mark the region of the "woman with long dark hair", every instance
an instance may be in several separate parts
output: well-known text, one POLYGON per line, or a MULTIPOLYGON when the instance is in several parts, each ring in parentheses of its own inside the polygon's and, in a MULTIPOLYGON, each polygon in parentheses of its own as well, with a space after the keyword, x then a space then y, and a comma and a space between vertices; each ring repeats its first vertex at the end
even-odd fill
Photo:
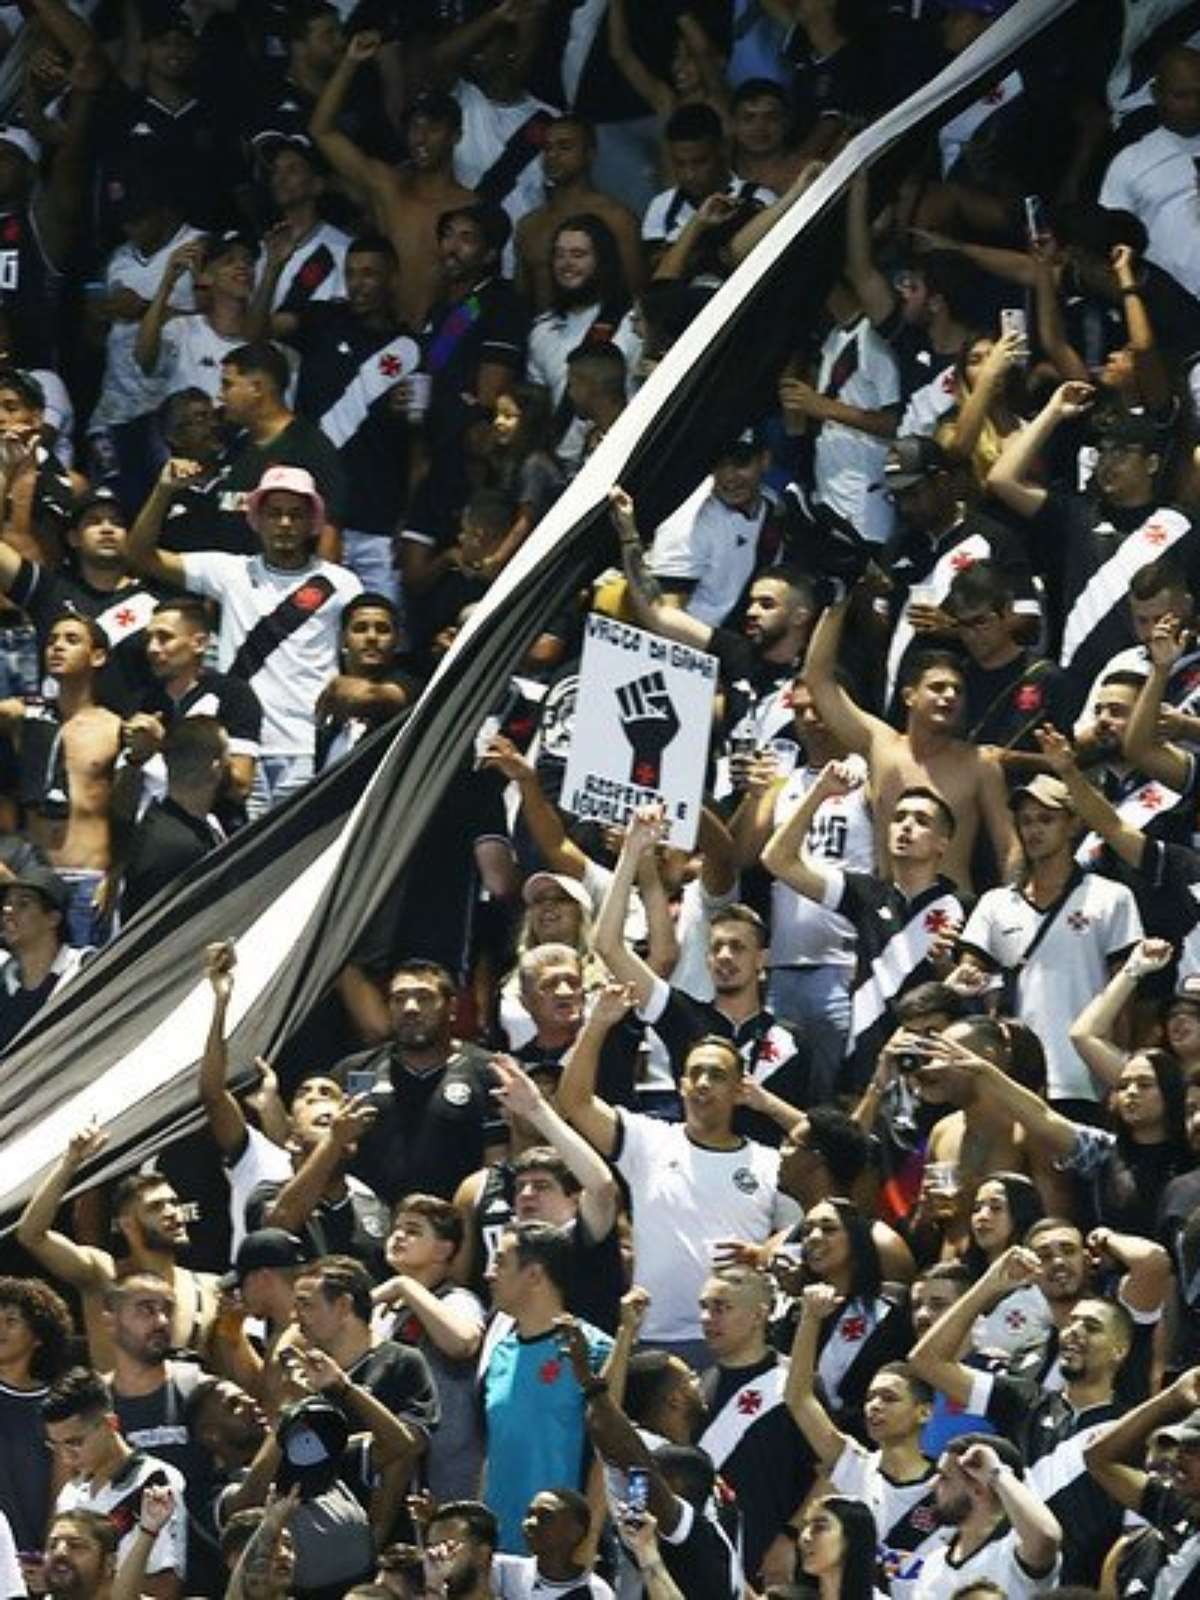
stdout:
POLYGON ((812 1592, 822 1600, 873 1600, 879 1593, 874 1581, 876 1564, 876 1526, 871 1510, 861 1501, 838 1495, 827 1495, 812 1502, 799 1528, 798 1551, 800 1568, 807 1578, 816 1582, 812 1592))
MULTIPOLYGON (((1023 1173, 1003 1171, 990 1175, 975 1191, 969 1218, 970 1241, 962 1258, 973 1279, 979 1279, 991 1264, 1011 1246, 1023 1243, 1029 1229, 1046 1214, 1037 1186, 1023 1173)), ((1004 1297, 994 1309, 976 1320, 971 1337, 972 1348, 981 1351, 1001 1351, 1011 1356, 1040 1343, 1048 1336, 1052 1323, 1049 1308, 1039 1287, 1026 1284, 1004 1297)))

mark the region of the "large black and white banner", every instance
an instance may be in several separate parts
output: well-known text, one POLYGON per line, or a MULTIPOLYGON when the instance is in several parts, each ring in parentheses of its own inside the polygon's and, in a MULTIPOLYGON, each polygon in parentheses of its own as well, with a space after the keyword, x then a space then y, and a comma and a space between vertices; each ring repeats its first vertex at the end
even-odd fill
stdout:
POLYGON ((917 143, 973 97, 1028 42, 1072 9, 1077 0, 1018 0, 1018 4, 918 94, 854 139, 687 329, 479 608, 401 730, 383 730, 299 797, 195 868, 164 901, 155 901, 34 1024, 0 1070, 0 1217, 8 1222, 76 1126, 95 1115, 110 1133, 102 1175, 127 1169, 195 1121, 197 1066, 209 1017, 209 994, 201 972, 203 946, 217 937, 235 939, 239 960, 230 1052, 236 1062, 274 1051, 326 990, 406 860, 421 847, 421 834, 498 692, 550 611, 616 556, 607 528, 606 492, 617 479, 631 489, 648 528, 688 495, 717 444, 767 403, 780 355, 804 332, 842 255, 841 196, 852 173, 866 165, 883 190, 917 143))

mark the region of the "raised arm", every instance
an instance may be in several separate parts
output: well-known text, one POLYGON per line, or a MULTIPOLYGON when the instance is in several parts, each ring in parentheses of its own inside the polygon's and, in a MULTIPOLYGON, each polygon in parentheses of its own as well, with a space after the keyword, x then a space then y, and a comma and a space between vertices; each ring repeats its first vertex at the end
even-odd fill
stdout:
POLYGON ((1089 782, 1079 768, 1070 741, 1057 729, 1047 723, 1034 732, 1043 756, 1052 771, 1066 783, 1076 813, 1086 828, 1097 833, 1122 861, 1136 870, 1141 870, 1146 841, 1142 832, 1124 819, 1094 785, 1089 782))
POLYGON ((1114 1036, 1119 1020, 1134 996, 1141 978, 1168 966, 1173 956, 1173 948, 1168 940, 1144 939, 1136 945, 1113 975, 1103 990, 1092 999, 1071 1025, 1070 1038, 1072 1045, 1098 1080, 1108 1088, 1114 1088, 1131 1053, 1117 1043, 1114 1036))
POLYGON ((315 1145, 266 1210, 262 1225, 298 1233, 302 1231, 326 1189, 341 1170, 351 1152, 378 1116, 365 1095, 356 1095, 339 1105, 322 1137, 315 1145))
POLYGON ((712 638, 713 629, 681 608, 666 603, 661 583, 646 565, 644 549, 637 525, 633 500, 624 489, 614 485, 609 494, 612 517, 617 530, 623 567, 635 621, 647 630, 700 650, 707 650, 712 638))
POLYGON ((247 1139, 247 1123, 240 1104, 228 1089, 228 1054, 226 1044, 226 1019, 234 981, 235 951, 232 942, 209 944, 205 953, 205 970, 214 995, 213 1013, 200 1066, 199 1093, 210 1131, 223 1155, 229 1157, 240 1153, 247 1139))
POLYGON ((625 927, 631 893, 644 854, 655 847, 662 833, 661 807, 647 806, 636 811, 626 832, 613 877, 603 901, 593 932, 593 949, 620 983, 630 986, 635 994, 638 1008, 643 1010, 650 1002, 659 979, 654 971, 626 942, 625 927))
POLYGON ((176 247, 169 257, 155 293, 139 322, 134 349, 135 358, 142 371, 148 376, 152 376, 159 363, 163 327, 170 316, 174 314, 170 302, 171 295, 180 278, 187 272, 197 274, 203 265, 204 253, 203 242, 193 238, 176 247))
POLYGON ((249 1595, 261 1593, 264 1573, 274 1569, 283 1530, 300 1501, 300 1489, 296 1484, 285 1497, 273 1491, 269 1495, 262 1520, 247 1542, 233 1570, 223 1600, 249 1600, 249 1595))
POLYGON ((804 667, 804 680, 810 691, 821 719, 836 739, 848 750, 869 756, 876 738, 891 731, 878 719, 863 710, 837 681, 835 674, 839 650, 851 599, 848 594, 825 609, 815 625, 810 639, 804 667))
POLYGON ((613 982, 601 990, 566 1058, 556 1097, 560 1112, 603 1156, 611 1158, 616 1150, 619 1128, 618 1113, 595 1093, 601 1051, 607 1034, 628 1012, 633 997, 626 986, 613 982))
POLYGON ((872 251, 869 209, 870 186, 866 168, 862 166, 852 177, 847 194, 846 233, 846 275, 863 309, 873 326, 877 328, 888 321, 895 311, 897 304, 896 296, 887 278, 878 268, 872 251))
POLYGON ((661 119, 669 116, 675 105, 676 97, 669 84, 658 78, 647 68, 633 47, 629 31, 625 0, 610 0, 607 15, 607 38, 609 54, 617 68, 632 89, 661 119))
POLYGON ((521 802, 521 811, 539 853, 550 871, 582 879, 590 859, 568 836, 558 811, 542 789, 535 766, 506 738, 497 734, 490 740, 481 763, 485 769, 494 770, 517 785, 521 802))
POLYGON ((606 1238, 616 1222, 619 1192, 610 1168, 594 1147, 559 1114, 517 1062, 510 1057, 501 1055, 492 1058, 492 1068, 501 1081, 494 1095, 506 1109, 537 1129, 543 1140, 557 1151, 580 1186, 580 1214, 591 1238, 596 1241, 606 1238))
POLYGON ((104 1148, 108 1136, 93 1122, 73 1135, 59 1161, 38 1186, 18 1222, 17 1239, 53 1276, 82 1291, 94 1291, 113 1277, 112 1259, 104 1252, 89 1246, 83 1246, 53 1229, 53 1221, 66 1194, 83 1166, 104 1148))
POLYGON ((1080 1132, 1080 1126, 1052 1108, 1037 1094, 1019 1084, 996 1065, 973 1053, 962 1044, 939 1035, 915 1039, 909 1047, 926 1061, 919 1071, 929 1083, 940 1068, 951 1067, 967 1072, 976 1080, 976 1090, 981 1102, 1005 1113, 1024 1128, 1029 1138, 1055 1160, 1062 1161, 1076 1150, 1080 1132))
POLYGON ((972 1287, 943 1313, 909 1353, 909 1363, 923 1379, 960 1407, 968 1403, 976 1374, 959 1359, 977 1317, 989 1310, 1007 1294, 1033 1281, 1039 1269, 1039 1261, 1034 1253, 1015 1245, 1002 1254, 972 1287))
POLYGON ((701 884, 704 891, 711 896, 720 896, 731 892, 737 883, 738 871, 737 853, 730 828, 711 806, 705 805, 701 810, 698 831, 697 846, 701 859, 701 884))
POLYGON ((372 1298, 375 1303, 390 1304, 400 1301, 417 1319, 433 1344, 451 1361, 471 1361, 478 1354, 482 1341, 482 1321, 480 1316, 471 1316, 408 1275, 399 1274, 372 1290, 372 1298))
POLYGON ((1172 614, 1166 614, 1155 623, 1148 645, 1151 662, 1151 670, 1139 693, 1123 736, 1122 745, 1126 758, 1150 777, 1179 791, 1185 791, 1191 786, 1194 759, 1177 746, 1165 741, 1160 730, 1164 715, 1163 700, 1171 672, 1184 652, 1187 643, 1180 619, 1172 614))
POLYGON ((614 1402, 619 1407, 623 1406, 627 1382, 629 1361, 639 1340, 642 1326, 651 1301, 648 1291, 634 1284, 621 1298, 617 1331, 602 1373, 614 1402))
POLYGON ((967 462, 972 458, 993 403, 1011 368, 1027 356, 1027 348, 1022 335, 1011 332, 1002 335, 991 347, 976 376, 974 384, 964 397, 956 415, 945 434, 939 434, 946 452, 954 461, 967 462))
POLYGON ((784 193, 776 200, 756 213, 734 236, 729 245, 729 254, 735 266, 740 264, 821 174, 825 169, 825 161, 812 160, 805 163, 784 193))
POLYGON ((980 764, 979 802, 980 808, 996 860, 1004 877, 1010 881, 1015 879, 1020 871, 1022 855, 1019 839, 1014 825, 1002 763, 991 752, 980 751, 977 758, 980 764))
POLYGON ((1087 364, 1067 339, 1054 264, 1047 253, 1031 252, 1034 269, 1036 330, 1039 344, 1061 380, 1088 383, 1091 378, 1087 364))
POLYGON ((184 563, 177 553, 159 550, 158 544, 167 510, 176 487, 201 474, 200 464, 172 457, 167 461, 129 532, 126 549, 128 563, 136 571, 156 581, 181 590, 185 584, 184 563))
POLYGON ((792 1343, 790 1364, 784 1394, 784 1402, 825 1472, 829 1472, 840 1458, 849 1438, 834 1425, 827 1411, 815 1394, 813 1385, 817 1347, 823 1323, 837 1311, 841 1301, 837 1291, 827 1284, 809 1284, 803 1291, 800 1316, 792 1343))
POLYGON ((817 812, 826 799, 849 793, 859 785, 858 775, 841 762, 832 761, 827 763, 797 809, 771 836, 762 852, 761 863, 772 875, 806 898, 822 904, 830 881, 828 872, 819 867, 804 851, 803 846, 817 812))
POLYGON ((1128 1510, 1139 1511, 1148 1479, 1146 1471, 1128 1464, 1130 1457, 1140 1454, 1145 1441, 1156 1429, 1182 1418, 1200 1406, 1200 1367, 1192 1367, 1162 1392, 1131 1410, 1107 1427, 1084 1451, 1084 1461, 1089 1473, 1111 1498, 1128 1510))
POLYGON ((1072 381, 1060 385, 1029 425, 1010 436, 988 475, 987 487, 1008 507, 1022 517, 1031 518, 1041 512, 1049 492, 1037 479, 1038 463, 1053 434, 1063 421, 1081 416, 1089 409, 1094 398, 1094 391, 1089 385, 1072 381))
MULTIPOLYGON (((39 238, 49 260, 58 267, 65 266, 79 232, 80 218, 85 212, 85 198, 91 167, 92 128, 102 90, 111 70, 105 54, 88 27, 86 41, 71 49, 73 57, 69 73, 70 95, 64 133, 53 156, 48 181, 34 192, 32 207, 39 238)), ((83 20, 58 0, 35 0, 44 21, 51 14, 69 16, 72 29, 83 20)))
POLYGON ((325 84, 314 108, 308 131, 334 172, 371 201, 377 225, 381 220, 380 201, 385 199, 390 178, 384 164, 369 156, 336 125, 358 69, 378 54, 381 36, 371 31, 361 31, 352 35, 343 55, 325 84))
POLYGON ((1017 1553, 1023 1566, 1033 1574, 1048 1574, 1057 1561, 1062 1542, 1061 1525, 1045 1503, 1012 1469, 1001 1462, 996 1451, 985 1442, 973 1446, 959 1458, 959 1465, 966 1476, 991 1487, 1015 1533, 1017 1553))
POLYGON ((1149 1314, 1161 1311, 1171 1287, 1173 1274, 1170 1254, 1163 1245, 1142 1235, 1120 1233, 1112 1229, 1102 1227, 1091 1230, 1087 1242, 1089 1250, 1095 1257, 1108 1257, 1122 1273, 1118 1289, 1119 1299, 1134 1313, 1149 1314))
POLYGON ((158 1536, 170 1521, 175 1509, 175 1498, 170 1486, 150 1483, 143 1489, 132 1542, 117 1567, 109 1593, 110 1600, 142 1600, 147 1567, 158 1536))
POLYGON ((1136 271, 1136 259, 1130 245, 1113 246, 1111 258, 1113 269, 1121 295, 1140 398, 1150 409, 1163 410, 1170 404, 1172 397, 1170 378, 1158 344, 1136 271))

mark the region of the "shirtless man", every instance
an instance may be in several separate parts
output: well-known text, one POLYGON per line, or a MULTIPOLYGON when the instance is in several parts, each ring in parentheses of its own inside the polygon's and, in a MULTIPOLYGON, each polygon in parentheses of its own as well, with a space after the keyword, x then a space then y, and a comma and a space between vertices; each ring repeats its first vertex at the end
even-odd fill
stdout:
POLYGON ((64 468, 50 453, 43 438, 45 397, 35 377, 16 368, 0 366, 0 498, 5 506, 0 538, 20 555, 30 560, 56 567, 64 558, 63 529, 69 516, 72 496, 86 489, 86 480, 78 473, 64 468))
POLYGON ((398 312, 409 327, 420 328, 441 290, 441 263, 437 240, 437 222, 442 213, 470 203, 476 197, 454 178, 453 157, 461 130, 461 111, 450 95, 432 93, 419 96, 408 110, 405 129, 410 161, 399 169, 366 154, 335 125, 358 67, 375 56, 381 45, 378 33, 354 33, 340 62, 329 79, 314 110, 309 132, 332 167, 367 205, 376 226, 394 247, 399 265, 398 312))
POLYGON ((517 260, 516 285, 539 313, 548 309, 552 302, 551 244, 558 225, 568 217, 587 214, 599 217, 611 230, 617 243, 627 289, 635 296, 643 285, 645 272, 637 218, 625 206, 593 186, 590 167, 597 145, 592 127, 574 116, 564 116, 555 121, 547 130, 542 156, 547 202, 519 220, 515 235, 517 260))
POLYGON ((113 1195, 113 1225, 125 1244, 120 1264, 108 1251, 78 1243, 53 1228, 54 1217, 82 1167, 101 1150, 108 1136, 93 1124, 75 1133, 60 1159, 36 1189, 18 1224, 17 1239, 51 1275, 71 1285, 80 1293, 92 1365, 107 1372, 115 1363, 109 1328, 104 1319, 104 1290, 118 1279, 137 1273, 152 1273, 170 1284, 174 1299, 172 1344, 207 1356, 218 1313, 219 1278, 178 1266, 177 1258, 188 1246, 188 1234, 179 1200, 170 1184, 158 1174, 134 1174, 119 1184, 113 1195))
POLYGON ((25 831, 72 889, 68 928, 72 944, 102 943, 89 913, 110 862, 110 807, 113 775, 121 740, 121 718, 96 703, 96 680, 108 657, 107 641, 98 624, 79 616, 64 613, 50 628, 44 655, 45 673, 59 687, 56 701, 14 699, 0 700, 0 725, 19 747, 19 794, 25 831))
POLYGON ((963 705, 963 674, 948 656, 931 654, 926 663, 920 663, 901 696, 909 714, 903 734, 861 708, 835 678, 835 666, 849 603, 848 597, 826 609, 813 632, 805 664, 805 677, 819 715, 835 739, 850 751, 866 756, 870 768, 871 804, 877 830, 877 855, 882 876, 891 875, 886 832, 898 794, 914 787, 929 787, 945 799, 958 824, 941 868, 963 888, 971 888, 970 863, 981 819, 985 823, 1001 874, 1015 873, 1020 863, 1020 851, 1008 805, 1001 767, 983 750, 960 739, 954 733, 963 705))

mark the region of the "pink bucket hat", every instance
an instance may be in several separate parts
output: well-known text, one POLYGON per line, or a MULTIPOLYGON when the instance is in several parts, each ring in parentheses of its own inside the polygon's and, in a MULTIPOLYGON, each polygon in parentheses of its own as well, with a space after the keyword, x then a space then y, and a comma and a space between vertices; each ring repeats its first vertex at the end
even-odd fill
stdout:
POLYGON ((318 534, 325 521, 325 505, 312 476, 306 469, 284 465, 276 465, 266 469, 257 487, 246 497, 245 514, 250 527, 257 533, 259 511, 264 497, 273 491, 287 491, 309 499, 313 513, 313 533, 318 534))

